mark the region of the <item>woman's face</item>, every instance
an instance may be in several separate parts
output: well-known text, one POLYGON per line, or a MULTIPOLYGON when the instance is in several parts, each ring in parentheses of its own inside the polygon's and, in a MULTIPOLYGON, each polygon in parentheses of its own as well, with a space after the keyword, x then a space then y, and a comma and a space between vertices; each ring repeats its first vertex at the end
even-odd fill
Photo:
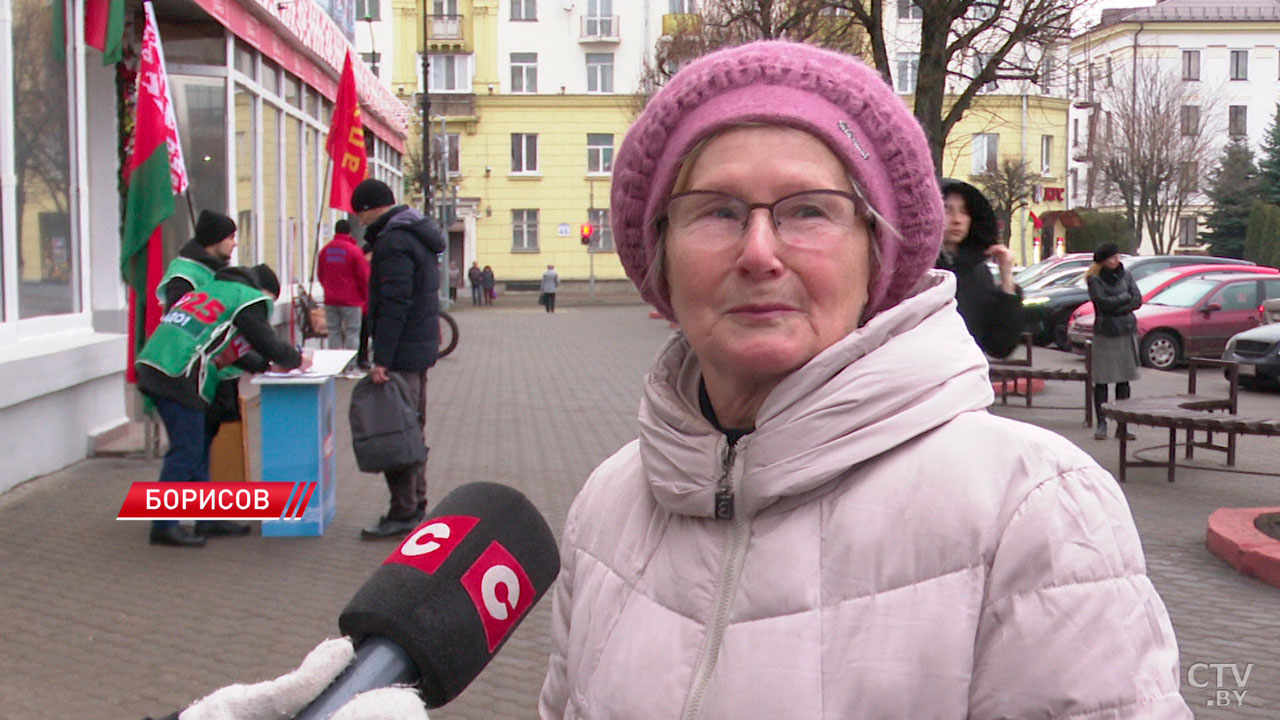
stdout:
POLYGON ((944 210, 945 216, 944 235, 943 239, 946 244, 951 245, 960 244, 968 234, 971 226, 971 220, 964 197, 956 193, 949 193, 944 196, 944 210))
POLYGON ((1109 257, 1103 261, 1102 266, 1107 269, 1114 270, 1118 268, 1121 264, 1121 257, 1117 254, 1109 257))
MULTIPOLYGON (((725 382, 779 379, 856 329, 868 296, 871 232, 860 214, 834 235, 812 234, 800 248, 783 242, 766 209, 750 210, 746 230, 722 242, 710 242, 704 234, 681 232, 672 224, 666 232, 665 264, 671 307, 706 373, 720 373, 725 382)), ((848 191, 852 189, 842 163, 820 140, 799 130, 770 126, 729 129, 708 142, 693 163, 684 190, 715 190, 751 203, 770 203, 797 192, 822 189, 848 191)))

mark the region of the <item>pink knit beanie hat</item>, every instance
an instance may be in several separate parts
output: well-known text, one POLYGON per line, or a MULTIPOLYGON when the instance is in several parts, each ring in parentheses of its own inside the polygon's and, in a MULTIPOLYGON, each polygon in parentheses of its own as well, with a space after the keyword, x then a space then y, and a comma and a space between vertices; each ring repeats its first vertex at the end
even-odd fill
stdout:
POLYGON ((865 318, 900 302, 937 259, 942 231, 942 203, 929 148, 922 130, 905 105, 877 73, 856 58, 801 43, 761 41, 708 54, 682 69, 649 103, 622 143, 614 164, 611 199, 613 234, 622 265, 645 299, 669 319, 675 319, 663 278, 646 283, 658 237, 654 220, 662 215, 686 154, 699 142, 726 128, 749 122, 793 127, 819 137, 841 160, 869 203, 894 230, 879 226, 876 239, 879 266, 870 288, 865 318))

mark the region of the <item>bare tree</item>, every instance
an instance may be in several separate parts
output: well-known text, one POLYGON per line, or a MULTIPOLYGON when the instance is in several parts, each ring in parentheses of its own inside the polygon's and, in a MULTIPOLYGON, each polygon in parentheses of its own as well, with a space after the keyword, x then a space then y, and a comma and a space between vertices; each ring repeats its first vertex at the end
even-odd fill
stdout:
POLYGON ((919 14, 920 28, 917 81, 914 92, 914 113, 928 136, 936 171, 941 172, 943 148, 951 131, 973 104, 977 95, 1002 80, 1044 82, 1043 49, 1067 39, 1072 12, 1090 0, 889 0, 898 4, 886 17, 884 0, 705 0, 700 20, 659 41, 654 64, 646 70, 637 104, 642 108, 650 95, 686 61, 711 50, 752 40, 782 38, 816 44, 867 58, 889 83, 895 69, 888 53, 899 9, 919 14))
POLYGON ((974 176, 972 178, 983 190, 1000 222, 1001 232, 1000 240, 1006 245, 1010 242, 1013 215, 1015 211, 1028 206, 1030 197, 1038 177, 1032 173, 1024 159, 1020 158, 1006 157, 996 167, 974 176))
POLYGON ((1215 147, 1212 139, 1218 126, 1217 99, 1202 92, 1193 96, 1189 88, 1169 69, 1163 68, 1157 59, 1138 58, 1130 73, 1116 76, 1110 88, 1101 92, 1092 120, 1092 172, 1097 172, 1102 184, 1100 201, 1123 205, 1132 235, 1130 251, 1138 248, 1145 233, 1150 237, 1156 254, 1167 253, 1172 243, 1177 220, 1189 203, 1196 199, 1213 164, 1215 147))

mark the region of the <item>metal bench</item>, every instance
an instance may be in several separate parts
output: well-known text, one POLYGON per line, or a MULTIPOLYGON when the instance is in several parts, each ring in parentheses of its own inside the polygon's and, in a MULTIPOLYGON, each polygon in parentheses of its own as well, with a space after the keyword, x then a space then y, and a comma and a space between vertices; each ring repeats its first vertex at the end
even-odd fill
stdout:
MULTIPOLYGON (((1071 381, 1084 383, 1083 404, 1085 417, 1084 427, 1092 427, 1093 421, 1091 345, 1086 347, 1084 369, 1037 367, 1033 366, 1033 348, 1032 335, 1024 332, 1021 343, 1025 348, 1025 357, 1009 359, 989 359, 989 377, 991 381, 1001 383, 1000 399, 1002 405, 1008 405, 1008 397, 1011 385, 1015 386, 1019 380, 1024 381, 1024 393, 1027 407, 1033 407, 1031 385, 1033 380, 1051 381, 1071 381)), ((1049 408, 1052 409, 1075 409, 1074 406, 1070 408, 1049 408)))
POLYGON ((1206 358, 1191 358, 1189 362, 1187 394, 1136 398, 1110 402, 1102 405, 1102 415, 1115 421, 1118 427, 1120 460, 1119 481, 1126 482, 1127 467, 1166 467, 1168 482, 1174 482, 1177 457, 1177 430, 1185 430, 1185 454, 1187 459, 1193 458, 1195 447, 1225 452, 1227 466, 1234 466, 1237 436, 1242 434, 1280 436, 1280 418, 1260 418, 1242 417, 1237 414, 1239 368, 1238 363, 1206 358), (1164 461, 1148 460, 1129 460, 1126 435, 1128 423, 1169 428, 1168 459, 1164 461), (1229 383, 1229 393, 1226 397, 1196 394, 1196 378, 1199 367, 1220 367, 1225 369, 1229 383), (1216 444, 1213 438, 1215 432, 1227 435, 1225 444, 1216 444), (1204 440, 1195 439, 1197 430, 1207 433, 1204 440))

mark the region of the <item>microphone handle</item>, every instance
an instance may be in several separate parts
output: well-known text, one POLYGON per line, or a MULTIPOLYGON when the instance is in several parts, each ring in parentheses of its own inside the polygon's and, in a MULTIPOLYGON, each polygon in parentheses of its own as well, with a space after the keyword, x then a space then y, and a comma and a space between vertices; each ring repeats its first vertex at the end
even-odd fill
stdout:
POLYGON ((293 720, 327 720, 358 693, 398 684, 416 684, 419 678, 419 672, 412 660, 399 645, 386 637, 372 635, 365 638, 356 649, 355 657, 350 665, 319 695, 298 714, 293 720))

